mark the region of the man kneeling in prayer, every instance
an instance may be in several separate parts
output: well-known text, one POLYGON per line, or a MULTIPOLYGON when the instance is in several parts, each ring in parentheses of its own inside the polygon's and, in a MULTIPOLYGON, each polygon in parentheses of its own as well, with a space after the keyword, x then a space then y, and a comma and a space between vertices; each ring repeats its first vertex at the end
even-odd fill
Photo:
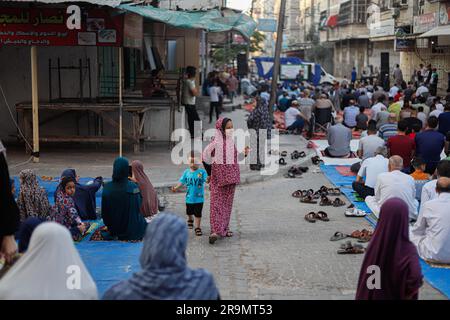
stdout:
POLYGON ((418 219, 410 231, 410 239, 416 246, 419 254, 422 258, 433 262, 450 264, 450 189, 450 178, 446 177, 442 177, 437 180, 436 187, 436 191, 439 197, 422 204, 418 219))
POLYGON ((409 216, 411 220, 416 220, 417 216, 418 201, 415 198, 416 192, 414 179, 410 176, 400 171, 403 167, 403 159, 399 156, 393 156, 389 158, 389 164, 388 166, 389 172, 379 174, 375 186, 375 196, 366 196, 365 202, 374 214, 378 217, 381 207, 386 200, 394 197, 402 199, 408 205, 409 211, 409 216))

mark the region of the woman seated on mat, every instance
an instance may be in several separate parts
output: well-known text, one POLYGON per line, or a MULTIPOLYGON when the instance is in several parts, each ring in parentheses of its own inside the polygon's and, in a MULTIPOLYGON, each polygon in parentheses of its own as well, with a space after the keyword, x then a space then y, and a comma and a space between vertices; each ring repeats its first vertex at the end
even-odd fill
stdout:
MULTIPOLYGON (((75 181, 75 193, 73 196, 74 203, 79 215, 82 220, 97 220, 96 207, 96 195, 97 191, 101 188, 103 182, 103 178, 99 177, 95 178, 92 184, 86 185, 82 185, 78 183, 79 178, 76 174, 76 171, 73 169, 65 169, 61 175, 61 180, 65 177, 72 177, 75 181)), ((60 191, 61 185, 57 186, 57 191, 60 191)), ((55 192, 55 203, 56 201, 56 196, 57 192, 55 192)))
POLYGON ((141 214, 145 217, 152 217, 158 213, 158 198, 157 193, 144 171, 143 165, 141 161, 136 160, 131 163, 132 171, 132 175, 131 180, 136 183, 137 183, 142 197, 142 204, 140 208, 141 214))
POLYGON ((39 186, 36 175, 31 169, 27 169, 21 171, 19 175, 20 183, 20 190, 17 202, 18 207, 19 207, 21 222, 25 221, 28 217, 38 217, 45 220, 49 218, 51 211, 51 207, 49 203, 46 191, 41 187, 39 186))
POLYGON ((417 300, 419 289, 423 283, 423 278, 419 261, 419 257, 416 248, 409 238, 409 210, 407 204, 402 200, 398 198, 392 198, 385 201, 381 208, 379 219, 377 226, 367 249, 363 262, 358 283, 356 298, 358 300, 417 300), (375 276, 379 277, 377 282, 369 280, 375 276), (374 287, 367 287, 373 283, 374 287), (373 269, 375 265, 379 269, 373 269), (378 271, 378 275, 374 273, 378 271))
POLYGON ((142 270, 132 275, 131 279, 120 282, 107 290, 103 297, 104 300, 219 300, 219 293, 212 276, 208 271, 201 269, 192 269, 187 266, 186 253, 188 234, 185 221, 174 214, 166 213, 157 216, 149 225, 145 235, 140 261, 142 270))
POLYGON ((126 240, 141 240, 144 236, 147 223, 140 211, 141 205, 141 195, 137 184, 128 180, 129 161, 126 158, 120 157, 114 161, 112 181, 104 185, 102 196, 102 218, 108 230, 109 235, 111 239, 126 240))
POLYGON ((13 266, 0 281, 0 300, 94 300, 98 299, 98 294, 96 285, 80 257, 72 241, 70 233, 63 227, 53 222, 46 222, 39 225, 34 231, 27 251, 13 266), (76 266, 78 270, 80 287, 71 287, 72 282, 70 280, 71 273, 70 266, 76 266))
POLYGON ((71 232, 72 236, 75 241, 79 240, 85 234, 89 227, 89 223, 83 223, 80 218, 74 202, 73 196, 76 192, 75 186, 76 182, 75 178, 69 177, 64 177, 60 183, 60 187, 56 194, 56 198, 55 205, 53 209, 54 220, 68 228, 71 232))

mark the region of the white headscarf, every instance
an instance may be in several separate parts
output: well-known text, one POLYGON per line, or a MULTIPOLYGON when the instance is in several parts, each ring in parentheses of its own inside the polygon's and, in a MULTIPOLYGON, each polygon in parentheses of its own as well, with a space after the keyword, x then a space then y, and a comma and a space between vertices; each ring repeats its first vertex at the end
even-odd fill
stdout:
POLYGON ((28 249, 24 255, 19 259, 0 281, 0 300, 94 300, 98 299, 97 287, 80 257, 74 245, 69 231, 64 227, 54 222, 46 222, 39 225, 33 232, 28 249))

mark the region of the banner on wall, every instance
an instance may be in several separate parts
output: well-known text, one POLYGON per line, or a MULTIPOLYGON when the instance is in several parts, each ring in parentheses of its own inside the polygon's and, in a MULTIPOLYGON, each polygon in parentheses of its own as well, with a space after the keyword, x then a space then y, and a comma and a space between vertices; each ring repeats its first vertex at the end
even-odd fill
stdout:
POLYGON ((143 45, 143 17, 139 15, 132 13, 126 13, 124 20, 124 47, 134 48, 141 49, 143 45))
POLYGON ((68 29, 67 22, 69 15, 64 7, 60 9, 52 8, 10 8, 0 7, 0 47, 3 46, 122 46, 122 41, 123 17, 118 15, 112 18, 109 10, 94 9, 82 10, 81 29, 68 29))

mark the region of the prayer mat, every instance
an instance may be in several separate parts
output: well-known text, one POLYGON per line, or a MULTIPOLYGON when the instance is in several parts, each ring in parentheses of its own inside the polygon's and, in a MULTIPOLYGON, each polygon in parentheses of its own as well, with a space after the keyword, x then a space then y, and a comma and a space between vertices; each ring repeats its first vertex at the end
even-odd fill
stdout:
POLYGON ((108 231, 106 226, 102 226, 102 227, 97 229, 92 235, 90 238, 90 241, 115 241, 131 243, 135 243, 142 242, 142 240, 120 240, 116 237, 111 236, 108 231))
POLYGON ((356 176, 356 174, 355 173, 351 171, 349 166, 336 166, 335 169, 343 176, 356 176))

